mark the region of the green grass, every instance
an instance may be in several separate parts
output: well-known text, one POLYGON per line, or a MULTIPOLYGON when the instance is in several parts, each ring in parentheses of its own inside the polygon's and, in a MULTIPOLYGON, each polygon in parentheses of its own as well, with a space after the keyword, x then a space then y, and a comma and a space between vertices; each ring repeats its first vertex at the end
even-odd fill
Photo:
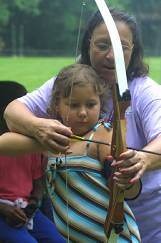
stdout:
MULTIPOLYGON (((35 57, 0 57, 0 80, 14 80, 19 82, 25 85, 28 90, 28 91, 32 91, 34 89, 38 87, 51 77, 56 75, 62 67, 74 63, 74 58, 52 57, 53 58, 43 57, 39 57, 41 58, 35 57)), ((150 65, 150 76, 159 83, 161 84, 161 58, 146 58, 146 62, 150 65)))
POLYGON ((145 61, 149 66, 150 70, 150 72, 149 76, 153 79, 160 84, 161 84, 161 57, 148 57, 150 58, 146 58, 145 61))
POLYGON ((54 76, 58 73, 61 68, 74 62, 74 58, 58 58, 60 57, 51 58, 41 57, 43 58, 32 57, 26 58, 28 57, 22 58, 24 57, 17 58, 19 57, 1 57, 0 60, 0 80, 14 80, 21 83, 26 87, 28 91, 35 90, 33 89, 37 88, 47 80, 54 76))

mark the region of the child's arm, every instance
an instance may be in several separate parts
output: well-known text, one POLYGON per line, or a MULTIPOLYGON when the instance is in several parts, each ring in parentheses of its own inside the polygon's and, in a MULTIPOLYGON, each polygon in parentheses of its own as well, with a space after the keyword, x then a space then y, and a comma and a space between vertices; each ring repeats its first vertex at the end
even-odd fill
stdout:
POLYGON ((45 151, 45 150, 40 143, 39 143, 34 139, 17 133, 7 132, 9 133, 4 133, 4 134, 0 136, 0 155, 11 156, 15 156, 30 153, 41 152, 45 151))

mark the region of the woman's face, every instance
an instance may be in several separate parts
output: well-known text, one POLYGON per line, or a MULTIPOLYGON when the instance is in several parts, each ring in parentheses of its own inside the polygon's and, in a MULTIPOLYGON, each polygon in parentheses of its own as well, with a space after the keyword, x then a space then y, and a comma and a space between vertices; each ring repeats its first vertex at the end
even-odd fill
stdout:
MULTIPOLYGON (((111 45, 110 37, 105 24, 101 22, 95 29, 91 37, 90 44, 90 49, 89 53, 92 67, 94 68, 102 79, 110 84, 111 84, 116 81, 115 80, 115 69, 114 54, 111 45)), ((128 66, 130 61, 133 47, 133 38, 132 33, 128 25, 123 22, 119 21, 116 21, 116 26, 118 30, 120 37, 123 49, 124 55, 125 64, 126 70, 128 66)))

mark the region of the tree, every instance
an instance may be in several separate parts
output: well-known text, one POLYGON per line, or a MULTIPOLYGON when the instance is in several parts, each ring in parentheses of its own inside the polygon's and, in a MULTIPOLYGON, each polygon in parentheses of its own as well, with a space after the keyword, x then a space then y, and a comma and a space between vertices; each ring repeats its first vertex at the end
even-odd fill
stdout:
MULTIPOLYGON (((82 35, 87 24, 87 21, 92 13, 97 9, 97 7, 94 0, 84 0, 85 4, 82 6, 83 0, 0 0, 0 34, 2 46, 3 48, 5 40, 6 49, 12 48, 13 50, 17 48, 21 49, 24 47, 26 51, 31 50, 36 53, 41 50, 44 51, 44 54, 58 55, 62 54, 75 55, 75 51, 77 44, 79 24, 81 23, 80 35, 82 35), (81 8, 83 10, 81 20, 80 22, 81 8)), ((161 7, 161 0, 126 0, 122 1, 118 0, 106 0, 108 6, 118 7, 134 14, 139 22, 142 30, 144 44, 149 48, 154 40, 149 38, 149 29, 151 33, 151 36, 155 36, 158 41, 158 46, 160 45, 161 39, 161 32, 157 30, 160 29, 161 19, 160 11, 161 7)))
POLYGON ((161 1, 159 0, 139 0, 131 1, 129 0, 128 8, 133 12, 136 17, 137 20, 140 24, 140 28, 142 33, 142 37, 145 48, 147 55, 161 55, 160 45, 161 41, 161 33, 160 29, 161 23, 161 16, 160 12, 161 8, 161 1))
POLYGON ((16 50, 16 46, 17 40, 18 38, 21 46, 22 46, 22 42, 23 38, 22 34, 23 26, 25 17, 28 16, 28 17, 38 15, 40 12, 39 8, 39 4, 41 0, 11 0, 0 0, 0 33, 3 38, 1 37, 0 41, 1 43, 0 47, 7 46, 5 47, 12 46, 12 49, 16 50), (10 30, 10 32, 7 31, 10 30), (6 27, 8 28, 3 28, 6 27), (5 45, 4 43, 5 40, 5 45))
POLYGON ((0 0, 0 26, 2 25, 6 25, 8 23, 10 19, 15 13, 20 12, 31 14, 33 14, 35 15, 39 13, 39 4, 41 0, 6 0, 0 0))

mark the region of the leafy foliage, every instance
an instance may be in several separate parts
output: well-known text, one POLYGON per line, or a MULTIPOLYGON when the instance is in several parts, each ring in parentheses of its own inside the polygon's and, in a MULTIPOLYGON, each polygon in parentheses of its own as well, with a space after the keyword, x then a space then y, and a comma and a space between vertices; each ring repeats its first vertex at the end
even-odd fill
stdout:
MULTIPOLYGON (((80 31, 81 35, 90 16, 97 8, 94 0, 0 0, 0 36, 1 48, 19 50, 20 48, 27 52, 32 50, 36 54, 36 50, 43 50, 44 54, 53 55, 64 55, 65 53, 69 55, 75 55, 76 44, 77 42, 77 37, 79 30, 79 24, 81 28, 80 31), (82 17, 80 22, 81 8, 82 10, 82 17)), ((153 37, 154 36, 157 41, 155 53, 158 52, 161 41, 161 30, 160 32, 161 18, 160 12, 161 6, 161 0, 123 0, 125 1, 117 0, 106 0, 107 4, 114 7, 125 9, 129 12, 134 13, 141 25, 141 29, 143 30, 143 39, 145 46, 149 49, 151 45, 154 46, 153 39, 149 37, 149 31, 153 37)), ((17 51, 13 51, 14 54, 17 51)))

